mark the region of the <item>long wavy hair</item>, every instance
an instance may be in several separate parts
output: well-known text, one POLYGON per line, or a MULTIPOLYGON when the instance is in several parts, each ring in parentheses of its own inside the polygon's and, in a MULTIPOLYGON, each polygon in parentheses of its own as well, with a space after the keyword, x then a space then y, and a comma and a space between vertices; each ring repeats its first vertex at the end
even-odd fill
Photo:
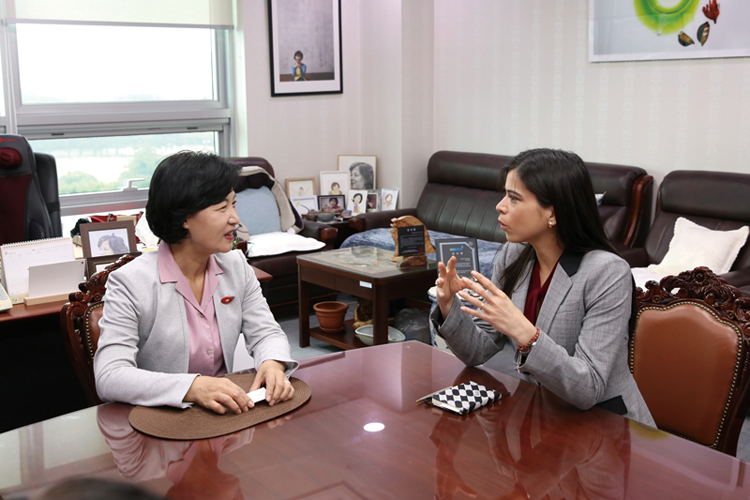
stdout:
MULTIPOLYGON (((539 204, 544 208, 553 207, 557 225, 557 239, 566 251, 583 254, 593 250, 603 250, 616 253, 607 239, 598 209, 590 176, 582 159, 575 153, 544 148, 526 150, 519 154, 507 165, 503 168, 505 179, 510 171, 514 171, 527 190, 534 194, 539 204)), ((503 292, 510 297, 524 270, 535 257, 535 250, 528 244, 515 261, 506 268, 501 278, 503 292)))

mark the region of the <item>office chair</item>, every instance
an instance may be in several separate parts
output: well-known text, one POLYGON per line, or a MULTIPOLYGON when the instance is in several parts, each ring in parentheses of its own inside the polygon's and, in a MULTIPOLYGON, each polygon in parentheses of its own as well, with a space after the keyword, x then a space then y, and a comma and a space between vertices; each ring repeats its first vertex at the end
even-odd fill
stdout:
POLYGON ((55 160, 53 156, 33 153, 27 141, 23 136, 7 135, 0 135, 0 213, 3 217, 3 222, 0 226, 0 244, 62 236, 59 198, 55 160))
POLYGON ((90 279, 79 284, 79 291, 70 294, 68 303, 63 306, 60 314, 63 339, 67 352, 79 379, 85 391, 88 401, 92 406, 102 403, 97 394, 93 368, 94 355, 96 351, 100 334, 99 322, 102 317, 104 304, 103 299, 109 274, 137 257, 127 253, 105 269, 95 274, 90 279))
POLYGON ((648 282, 646 292, 638 287, 636 324, 630 343, 630 369, 659 429, 666 431, 731 455, 735 456, 740 432, 750 405, 750 298, 743 297, 741 292, 704 266, 673 276, 666 276, 660 283, 648 282))

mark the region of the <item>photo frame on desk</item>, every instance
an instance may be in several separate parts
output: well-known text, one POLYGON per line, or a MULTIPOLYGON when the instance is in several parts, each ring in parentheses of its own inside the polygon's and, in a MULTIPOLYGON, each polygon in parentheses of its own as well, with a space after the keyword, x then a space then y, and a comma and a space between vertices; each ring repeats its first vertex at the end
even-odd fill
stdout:
POLYGON ((269 43, 271 72, 271 97, 343 93, 341 17, 341 0, 319 0, 315 2, 283 2, 279 0, 268 0, 269 43))
POLYGON ((377 156, 373 155, 339 155, 337 167, 339 171, 348 171, 350 176, 350 190, 374 190, 377 186, 377 156))
POLYGON ((88 259, 94 257, 120 255, 137 251, 134 222, 129 220, 109 222, 81 224, 80 227, 83 251, 84 257, 88 259))
MULTIPOLYGON (((89 279, 98 272, 104 270, 109 265, 117 261, 121 257, 128 254, 116 254, 112 255, 107 255, 96 257, 86 258, 86 278, 89 279)), ((127 253, 134 256, 139 256, 143 252, 138 251, 134 252, 127 253)))
POLYGON ((287 196, 290 198, 295 197, 308 197, 317 195, 316 190, 315 180, 314 176, 309 178, 301 178, 287 179, 285 180, 287 196))

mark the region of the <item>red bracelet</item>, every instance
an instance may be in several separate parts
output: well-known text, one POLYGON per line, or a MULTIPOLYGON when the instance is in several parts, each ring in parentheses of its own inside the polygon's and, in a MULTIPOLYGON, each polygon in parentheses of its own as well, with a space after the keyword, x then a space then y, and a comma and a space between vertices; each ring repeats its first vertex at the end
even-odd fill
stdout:
POLYGON ((530 339, 528 343, 524 346, 518 345, 517 349, 521 352, 529 352, 538 339, 540 334, 540 332, 539 328, 536 328, 536 332, 534 336, 530 339))

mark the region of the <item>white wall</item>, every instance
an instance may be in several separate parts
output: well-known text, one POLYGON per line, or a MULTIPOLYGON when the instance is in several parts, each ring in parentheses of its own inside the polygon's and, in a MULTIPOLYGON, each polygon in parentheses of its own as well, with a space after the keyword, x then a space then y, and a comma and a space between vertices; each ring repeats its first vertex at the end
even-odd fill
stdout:
MULTIPOLYGON (((267 13, 265 0, 239 0, 241 4, 240 22, 244 35, 244 73, 246 92, 244 96, 247 125, 239 134, 247 140, 247 150, 239 149, 238 154, 264 157, 273 165, 277 179, 283 182, 286 178, 315 177, 317 185, 320 170, 337 170, 337 155, 342 154, 359 154, 361 141, 360 80, 360 67, 359 0, 342 0, 343 74, 344 93, 331 95, 271 97, 267 13)), ((241 146, 243 141, 238 138, 237 143, 241 146)))
POLYGON ((444 149, 509 154, 533 147, 553 147, 574 150, 586 160, 637 165, 645 169, 660 181, 669 170, 692 169, 750 172, 750 58, 604 63, 588 63, 588 0, 473 0, 469 2, 435 0, 435 150, 444 149))

